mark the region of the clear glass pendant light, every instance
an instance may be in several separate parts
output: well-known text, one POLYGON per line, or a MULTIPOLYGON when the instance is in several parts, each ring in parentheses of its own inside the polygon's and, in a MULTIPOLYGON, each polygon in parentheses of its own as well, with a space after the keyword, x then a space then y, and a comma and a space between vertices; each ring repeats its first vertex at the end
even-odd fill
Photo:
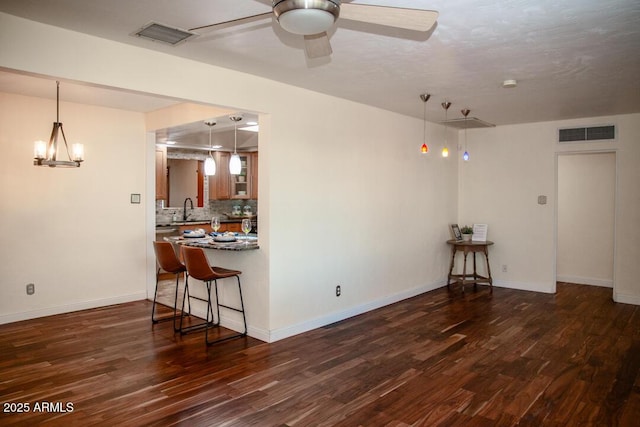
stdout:
POLYGON ((230 120, 234 121, 234 152, 231 156, 229 163, 229 170, 230 174, 235 175, 239 175, 241 172, 241 168, 242 168, 240 156, 237 153, 237 122, 242 121, 242 116, 229 116, 230 120))
POLYGON ((212 155, 212 143, 211 139, 212 127, 216 125, 216 121, 206 121, 205 123, 209 128, 209 157, 206 158, 204 165, 204 172, 206 176, 210 176, 215 175, 216 171, 216 164, 214 159, 212 155))

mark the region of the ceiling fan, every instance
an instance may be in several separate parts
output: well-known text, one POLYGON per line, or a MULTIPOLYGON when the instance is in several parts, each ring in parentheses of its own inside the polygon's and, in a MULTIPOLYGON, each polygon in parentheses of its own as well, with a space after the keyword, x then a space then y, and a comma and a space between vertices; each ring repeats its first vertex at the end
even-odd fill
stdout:
POLYGON ((273 16, 283 29, 291 33, 304 36, 306 54, 310 58, 317 58, 330 55, 332 51, 327 32, 336 22, 339 18, 349 20, 422 32, 427 32, 432 28, 438 16, 438 12, 429 10, 396 7, 345 3, 340 0, 272 0, 272 12, 263 13, 233 20, 198 27, 188 30, 193 31, 205 29, 215 29, 253 21, 273 16))

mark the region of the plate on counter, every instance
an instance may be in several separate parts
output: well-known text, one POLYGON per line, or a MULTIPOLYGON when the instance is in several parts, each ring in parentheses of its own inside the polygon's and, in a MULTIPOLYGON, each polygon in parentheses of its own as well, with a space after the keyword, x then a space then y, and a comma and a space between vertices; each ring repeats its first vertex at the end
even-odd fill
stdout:
POLYGON ((213 241, 216 242, 234 242, 237 240, 235 235, 218 235, 213 237, 213 241))
POLYGON ((205 237, 205 232, 203 231, 186 231, 183 233, 183 237, 186 238, 201 238, 205 237))

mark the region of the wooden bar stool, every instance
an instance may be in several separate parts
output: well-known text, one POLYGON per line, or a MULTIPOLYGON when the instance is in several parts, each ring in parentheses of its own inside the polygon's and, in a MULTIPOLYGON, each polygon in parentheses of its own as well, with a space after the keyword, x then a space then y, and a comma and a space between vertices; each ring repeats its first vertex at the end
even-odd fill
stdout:
MULTIPOLYGON (((227 269, 219 267, 211 267, 202 248, 183 246, 182 252, 188 274, 191 277, 205 282, 207 290, 207 310, 206 321, 202 324, 194 327, 205 327, 205 342, 208 345, 235 338, 242 337, 247 335, 247 325, 242 294, 240 278, 241 271, 227 269), (244 327, 244 331, 240 333, 210 341, 208 337, 209 329, 220 326, 220 307, 241 313, 243 318, 244 327), (220 303, 218 289, 218 279, 230 278, 235 277, 237 282, 240 300, 240 308, 233 307, 220 303), (212 283, 213 283, 215 290, 216 313, 214 315, 211 297, 212 283)), ((185 295, 189 286, 185 285, 185 295)))
MULTIPOLYGON (((174 331, 179 331, 176 324, 177 310, 177 302, 179 283, 179 278, 182 273, 185 273, 185 282, 187 281, 186 274, 186 266, 179 260, 171 243, 159 241, 153 241, 154 249, 159 267, 156 273, 156 283, 152 311, 152 323, 158 323, 159 322, 173 319, 174 327, 174 331), (159 319, 155 318, 155 309, 157 304, 158 287, 160 274, 162 270, 175 275, 176 279, 175 286, 174 307, 174 313, 173 318, 168 317, 159 319)), ((184 310, 184 303, 182 307, 184 310)))

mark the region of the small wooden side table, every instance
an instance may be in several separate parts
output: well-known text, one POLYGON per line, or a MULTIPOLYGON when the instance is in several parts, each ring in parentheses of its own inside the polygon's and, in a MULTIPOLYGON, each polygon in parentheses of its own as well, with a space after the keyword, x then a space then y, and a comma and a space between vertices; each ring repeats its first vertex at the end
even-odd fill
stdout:
POLYGON ((463 293, 465 284, 473 284, 475 289, 479 283, 484 283, 489 284, 492 293, 492 280, 488 254, 488 246, 495 244, 491 241, 466 241, 448 240, 447 243, 452 246, 452 253, 449 273, 448 276, 447 287, 449 288, 451 284, 461 283, 463 293), (487 276, 482 276, 477 273, 476 266, 476 252, 483 252, 485 257, 487 268, 487 276), (462 274, 452 274, 454 268, 455 256, 458 251, 464 252, 464 261, 462 274), (473 274, 467 274, 466 265, 467 267, 467 255, 473 252, 473 274))

